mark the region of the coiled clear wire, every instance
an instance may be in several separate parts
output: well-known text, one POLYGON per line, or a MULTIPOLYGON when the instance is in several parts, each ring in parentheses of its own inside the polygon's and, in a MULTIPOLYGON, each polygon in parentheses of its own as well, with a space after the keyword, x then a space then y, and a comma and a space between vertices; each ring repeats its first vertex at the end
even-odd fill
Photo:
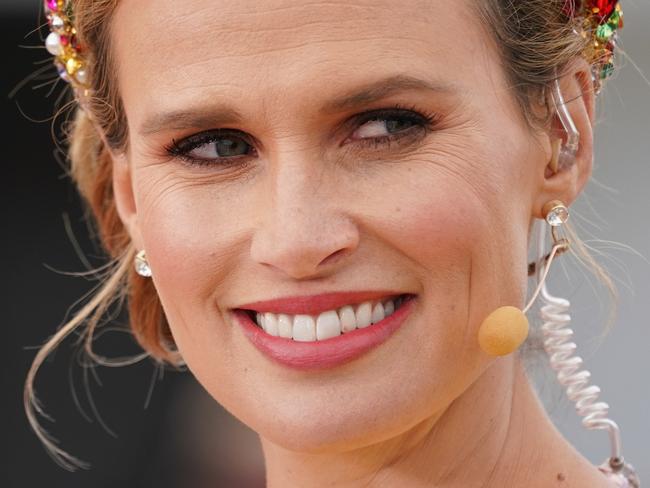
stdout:
MULTIPOLYGON (((624 462, 621 451, 620 431, 618 425, 607 417, 609 405, 597 399, 601 391, 597 385, 589 385, 590 372, 582 368, 583 362, 582 358, 576 355, 576 344, 570 341, 574 331, 568 326, 571 320, 569 312, 570 300, 552 295, 548 290, 545 281, 541 284, 540 295, 543 304, 540 308, 540 316, 543 322, 541 328, 544 339, 544 347, 549 358, 550 366, 556 373, 559 383, 565 387, 569 399, 574 402, 578 415, 582 417, 582 424, 588 429, 602 429, 608 431, 611 450, 610 457, 598 468, 604 473, 620 488, 640 488, 640 482, 632 466, 624 462)), ((538 280, 543 279, 546 231, 546 221, 539 221, 537 262, 541 264, 537 270, 538 280)), ((551 260, 545 265, 550 266, 551 260)))

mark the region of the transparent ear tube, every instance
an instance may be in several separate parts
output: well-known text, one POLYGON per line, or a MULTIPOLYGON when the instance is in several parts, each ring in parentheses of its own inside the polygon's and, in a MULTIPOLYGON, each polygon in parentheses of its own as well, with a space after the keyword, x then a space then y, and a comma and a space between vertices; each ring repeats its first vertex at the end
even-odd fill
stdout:
POLYGON ((567 138, 560 150, 558 162, 558 168, 562 169, 572 165, 578 150, 580 135, 570 114, 560 88, 559 80, 556 71, 556 76, 553 85, 553 97, 558 117, 566 134, 567 138))

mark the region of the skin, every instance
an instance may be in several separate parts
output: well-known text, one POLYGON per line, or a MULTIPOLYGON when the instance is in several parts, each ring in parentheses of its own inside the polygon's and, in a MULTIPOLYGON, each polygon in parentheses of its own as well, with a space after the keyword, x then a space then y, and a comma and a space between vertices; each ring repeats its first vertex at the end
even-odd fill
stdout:
POLYGON ((177 345, 192 373, 217 401, 261 436, 269 487, 443 486, 448 487, 608 487, 596 468, 575 451, 549 421, 515 354, 499 358, 489 357, 478 347, 477 332, 484 317, 501 305, 525 306, 529 229, 547 201, 558 198, 571 205, 591 174, 593 101, 586 62, 576 59, 561 85, 582 140, 575 165, 555 175, 548 172, 553 132, 530 130, 501 71, 498 50, 466 2, 229 0, 194 0, 121 0, 113 21, 112 36, 119 88, 129 123, 128 150, 113 152, 116 205, 137 249, 146 249, 155 283, 177 345), (233 321, 229 310, 247 302, 291 295, 362 289, 389 289, 418 294, 415 310, 402 328, 383 345, 351 363, 320 372, 299 372, 274 363, 259 353, 233 321), (235 129, 251 136, 256 153, 222 164, 191 165, 166 153, 165 146, 194 134, 217 128, 235 129), (391 109, 398 106, 438 115, 432 131, 412 130, 389 145, 363 143, 362 138, 387 125, 356 123, 354 117, 368 110, 391 109), (446 87, 443 91, 404 86, 374 99, 357 97, 355 106, 333 106, 333 102, 386 78, 408 76, 446 87), (223 120, 226 105, 241 116, 236 120, 223 120), (188 111, 167 121, 160 114, 188 111))

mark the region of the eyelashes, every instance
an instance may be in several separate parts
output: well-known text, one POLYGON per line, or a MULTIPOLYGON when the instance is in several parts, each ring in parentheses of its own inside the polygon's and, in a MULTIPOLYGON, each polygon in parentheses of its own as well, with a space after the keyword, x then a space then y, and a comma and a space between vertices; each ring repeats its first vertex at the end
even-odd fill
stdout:
POLYGON ((213 164, 219 161, 226 161, 240 160, 244 157, 257 155, 254 145, 243 132, 231 129, 216 129, 199 133, 188 137, 180 141, 173 140, 171 145, 165 148, 168 155, 182 160, 189 163, 200 164, 213 164))
MULTIPOLYGON (((344 123, 345 130, 350 134, 341 142, 341 146, 348 146, 353 150, 363 151, 372 150, 387 150, 395 146, 414 145, 435 129, 439 121, 438 114, 419 110, 415 107, 404 107, 396 105, 391 108, 372 110, 355 115, 344 123)), ((178 141, 174 140, 165 148, 166 155, 191 165, 225 167, 245 164, 258 155, 256 138, 238 129, 223 128, 205 131, 195 134, 178 141)))

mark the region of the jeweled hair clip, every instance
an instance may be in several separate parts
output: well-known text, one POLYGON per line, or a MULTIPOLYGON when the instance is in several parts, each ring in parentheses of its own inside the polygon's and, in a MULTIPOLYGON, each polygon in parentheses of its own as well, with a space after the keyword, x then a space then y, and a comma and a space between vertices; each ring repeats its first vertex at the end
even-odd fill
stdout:
POLYGON ((589 41, 584 51, 584 56, 591 65, 595 92, 599 93, 605 79, 612 75, 614 71, 614 55, 618 42, 617 30, 623 28, 623 13, 618 0, 566 0, 564 12, 569 18, 576 20, 576 33, 589 41))
POLYGON ((88 89, 88 75, 86 63, 83 57, 83 50, 78 41, 76 29, 73 22, 72 2, 68 0, 45 0, 46 13, 51 33, 46 37, 45 45, 48 52, 55 56, 54 63, 61 79, 71 84, 75 89, 84 92, 88 89))

